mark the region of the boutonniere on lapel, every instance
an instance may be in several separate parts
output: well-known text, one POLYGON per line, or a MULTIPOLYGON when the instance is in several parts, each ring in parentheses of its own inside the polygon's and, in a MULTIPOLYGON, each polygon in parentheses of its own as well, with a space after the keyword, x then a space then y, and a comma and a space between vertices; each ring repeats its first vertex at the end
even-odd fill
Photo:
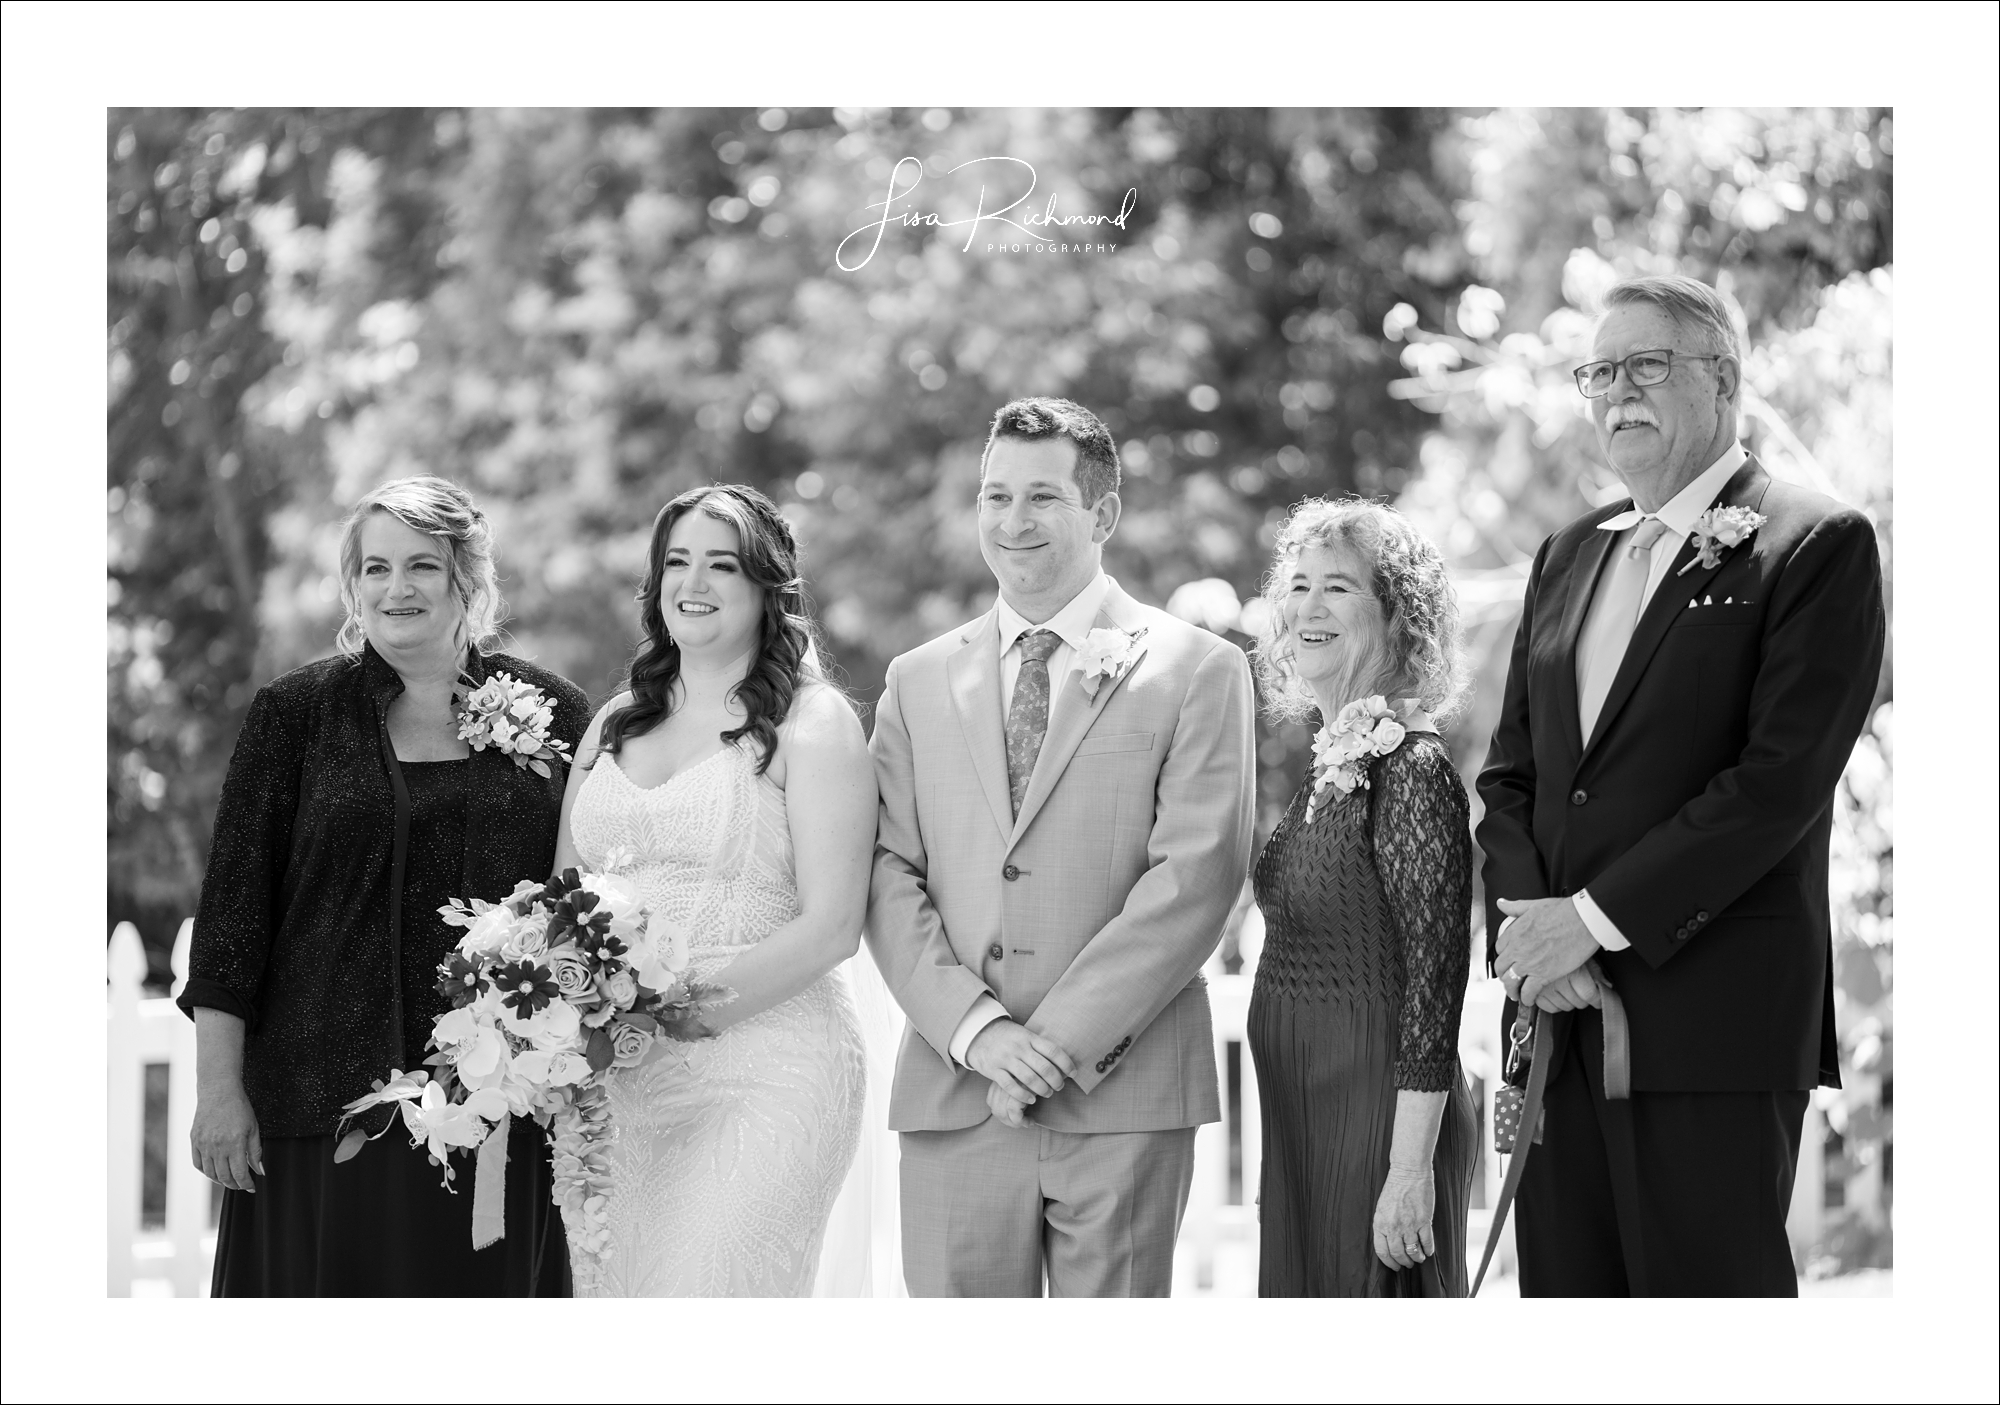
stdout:
POLYGON ((1681 575, 1699 565, 1705 569, 1712 569, 1721 563, 1723 552, 1742 543, 1768 521, 1767 517, 1748 508, 1733 506, 1712 508, 1699 516, 1691 528, 1691 536, 1699 551, 1698 557, 1685 564, 1676 574, 1681 575))
POLYGON ((1314 737, 1313 789, 1307 805, 1305 823, 1313 823, 1323 794, 1330 787, 1345 796, 1357 789, 1368 789, 1367 762, 1374 757, 1388 755, 1400 746, 1417 711, 1417 700, 1409 697, 1392 705, 1380 694, 1354 701, 1341 709, 1332 722, 1322 726, 1314 737))
POLYGON ((547 763, 567 754, 570 745, 547 734, 552 721, 552 705, 541 689, 498 672, 468 695, 460 717, 459 737, 480 752, 490 745, 512 758, 517 767, 531 769, 546 779, 552 775, 547 763))
POLYGON ((1131 666, 1138 654, 1138 644, 1148 631, 1144 628, 1132 633, 1113 628, 1098 628, 1088 632, 1077 660, 1081 673, 1081 682, 1087 696, 1093 700, 1105 682, 1118 680, 1131 666))

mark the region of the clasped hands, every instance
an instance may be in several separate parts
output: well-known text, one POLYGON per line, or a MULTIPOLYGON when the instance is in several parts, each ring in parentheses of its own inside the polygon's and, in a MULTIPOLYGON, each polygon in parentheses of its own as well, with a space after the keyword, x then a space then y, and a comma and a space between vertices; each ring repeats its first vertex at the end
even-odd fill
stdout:
POLYGON ((1498 907, 1511 918, 1497 938, 1495 968, 1500 971, 1508 996, 1519 1003, 1548 1011, 1566 1011, 1602 1005, 1601 977, 1586 966, 1601 949, 1569 898, 1546 898, 1523 901, 1498 899, 1498 907))
POLYGON ((1075 1073, 1074 1059, 1059 1045, 1012 1020, 1003 1018, 991 1021, 975 1036, 966 1051, 966 1065, 990 1080, 987 1096, 990 1111, 1004 1124, 1018 1128, 1027 1126, 1026 1112, 1038 1099, 1054 1096, 1075 1073))

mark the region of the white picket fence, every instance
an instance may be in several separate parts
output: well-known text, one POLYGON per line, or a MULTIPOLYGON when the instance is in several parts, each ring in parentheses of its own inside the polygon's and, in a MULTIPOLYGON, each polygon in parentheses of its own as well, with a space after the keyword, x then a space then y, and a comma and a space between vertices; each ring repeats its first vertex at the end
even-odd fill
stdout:
MULTIPOLYGON (((211 1225, 211 1184, 192 1164, 189 1148, 195 1098, 194 1027, 169 998, 146 998, 142 990, 148 963, 139 933, 130 923, 120 923, 109 944, 108 1075, 108 1293, 112 1296, 152 1295, 199 1296, 207 1291, 214 1243, 211 1225), (142 1227, 144 1088, 148 1065, 167 1066, 166 1156, 165 1232, 142 1227)), ((175 995, 186 978, 191 920, 180 927, 172 958, 175 995)))

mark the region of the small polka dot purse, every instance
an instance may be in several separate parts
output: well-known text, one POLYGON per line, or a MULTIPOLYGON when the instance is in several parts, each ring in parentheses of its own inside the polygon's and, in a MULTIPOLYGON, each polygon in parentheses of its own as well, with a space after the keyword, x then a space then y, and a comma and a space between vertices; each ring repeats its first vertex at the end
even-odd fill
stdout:
MULTIPOLYGON (((1517 1013, 1503 1067, 1504 1085, 1494 1094, 1493 1139, 1496 1152, 1511 1155, 1515 1150, 1525 1109, 1531 1057, 1529 1045, 1533 1030, 1534 1007, 1525 1007, 1517 1013)), ((1542 1140, 1543 1122, 1542 1109, 1538 1107, 1532 1141, 1538 1145, 1542 1140)))

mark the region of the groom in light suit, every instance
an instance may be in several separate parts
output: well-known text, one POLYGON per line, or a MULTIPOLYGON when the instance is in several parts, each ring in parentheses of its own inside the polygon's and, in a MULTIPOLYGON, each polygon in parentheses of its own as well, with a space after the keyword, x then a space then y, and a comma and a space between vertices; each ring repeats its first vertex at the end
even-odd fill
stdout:
POLYGON ((899 1132, 905 1277, 913 1296, 1038 1296, 1144 1296, 1169 1293, 1174 1245, 1191 1182, 1196 1126, 1220 1119, 1209 1006, 1201 974, 1245 877, 1252 834, 1253 699, 1246 658, 1233 644, 1129 598, 1101 569, 1102 548, 1119 520, 1119 460, 1109 432, 1089 410, 1063 399, 1021 399, 996 412, 982 464, 977 517, 982 553, 1001 591, 989 613, 896 659, 889 669, 871 744, 883 797, 866 936, 887 983, 909 1018, 891 1095, 890 1126, 899 1132))

